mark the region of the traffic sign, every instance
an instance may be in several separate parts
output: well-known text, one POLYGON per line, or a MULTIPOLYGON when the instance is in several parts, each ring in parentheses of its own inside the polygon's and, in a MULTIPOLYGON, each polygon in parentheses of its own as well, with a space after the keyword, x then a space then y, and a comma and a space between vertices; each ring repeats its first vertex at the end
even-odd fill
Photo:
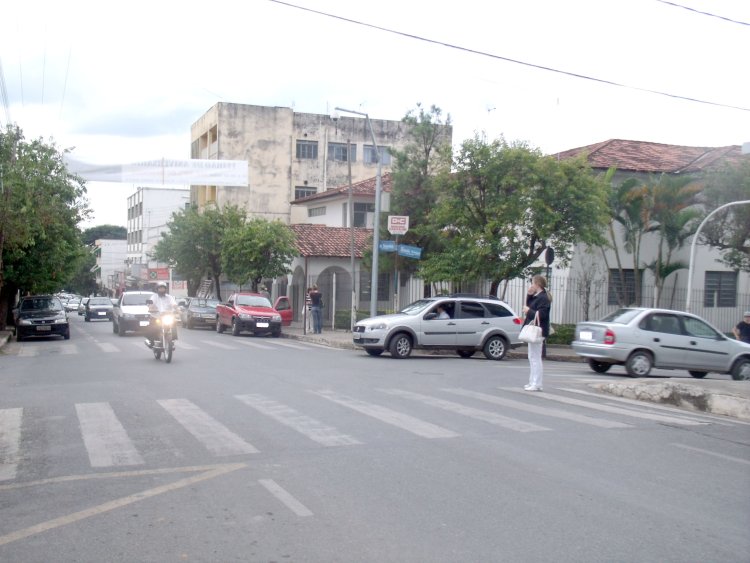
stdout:
POLYGON ((387 241, 379 241, 379 250, 382 252, 394 252, 397 250, 396 247, 396 243, 393 241, 389 241, 385 240, 387 241))
POLYGON ((405 257, 417 259, 421 259, 421 248, 409 245, 400 244, 398 247, 398 254, 405 257))
POLYGON ((409 216, 402 216, 388 215, 388 231, 393 235, 404 235, 409 229, 409 216))

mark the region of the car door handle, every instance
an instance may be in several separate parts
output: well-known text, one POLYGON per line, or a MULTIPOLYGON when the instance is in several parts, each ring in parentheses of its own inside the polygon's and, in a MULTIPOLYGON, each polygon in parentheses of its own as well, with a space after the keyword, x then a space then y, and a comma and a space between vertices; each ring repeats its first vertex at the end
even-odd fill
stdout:
POLYGON ((697 345, 697 342, 695 341, 690 341, 690 344, 693 345, 697 345))
POLYGON ((654 338, 654 340, 653 338, 654 342, 660 342, 660 338, 654 338))
POLYGON ((449 326, 455 326, 456 323, 454 322, 450 322, 446 324, 449 326))
POLYGON ((491 324, 487 321, 484 321, 480 324, 484 325, 488 325, 491 324))

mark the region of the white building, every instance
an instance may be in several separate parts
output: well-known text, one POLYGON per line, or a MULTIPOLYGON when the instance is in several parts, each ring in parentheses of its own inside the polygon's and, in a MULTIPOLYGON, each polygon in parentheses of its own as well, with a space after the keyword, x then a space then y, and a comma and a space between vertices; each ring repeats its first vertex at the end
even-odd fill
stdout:
POLYGON ((126 268, 127 248, 127 240, 105 239, 96 239, 94 251, 96 258, 96 265, 91 269, 95 273, 96 283, 101 293, 115 294, 118 284, 118 279, 123 277, 126 268))

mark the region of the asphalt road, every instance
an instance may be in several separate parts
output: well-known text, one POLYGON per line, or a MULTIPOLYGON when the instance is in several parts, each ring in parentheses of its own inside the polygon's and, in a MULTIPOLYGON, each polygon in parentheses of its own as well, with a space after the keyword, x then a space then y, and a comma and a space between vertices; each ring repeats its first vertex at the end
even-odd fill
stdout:
POLYGON ((86 323, 74 316, 71 339, 8 343, 0 356, 0 561, 159 561, 371 561, 638 562, 748 561, 750 542, 750 423, 599 395, 586 384, 606 380, 579 364, 547 363, 544 393, 523 392, 529 370, 525 360, 493 362, 480 358, 423 356, 401 361, 286 339, 236 337, 207 330, 181 331, 173 363, 156 362, 140 336, 117 337, 108 322, 86 323))

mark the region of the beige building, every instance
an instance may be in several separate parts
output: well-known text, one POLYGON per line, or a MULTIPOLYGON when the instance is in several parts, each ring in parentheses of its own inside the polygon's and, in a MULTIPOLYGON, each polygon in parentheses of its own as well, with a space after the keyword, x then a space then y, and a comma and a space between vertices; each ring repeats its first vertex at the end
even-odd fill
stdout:
MULTIPOLYGON (((251 215, 291 222, 291 207, 290 202, 347 184, 350 160, 353 183, 374 177, 376 173, 376 153, 366 118, 343 116, 335 117, 319 114, 297 113, 290 108, 248 105, 219 102, 191 126, 191 158, 248 161, 248 186, 191 186, 191 201, 201 207, 213 201, 220 207, 231 203, 242 207, 251 215)), ((407 141, 407 127, 400 121, 370 119, 382 162, 383 173, 390 171, 392 162, 389 148, 403 149, 407 141)))

